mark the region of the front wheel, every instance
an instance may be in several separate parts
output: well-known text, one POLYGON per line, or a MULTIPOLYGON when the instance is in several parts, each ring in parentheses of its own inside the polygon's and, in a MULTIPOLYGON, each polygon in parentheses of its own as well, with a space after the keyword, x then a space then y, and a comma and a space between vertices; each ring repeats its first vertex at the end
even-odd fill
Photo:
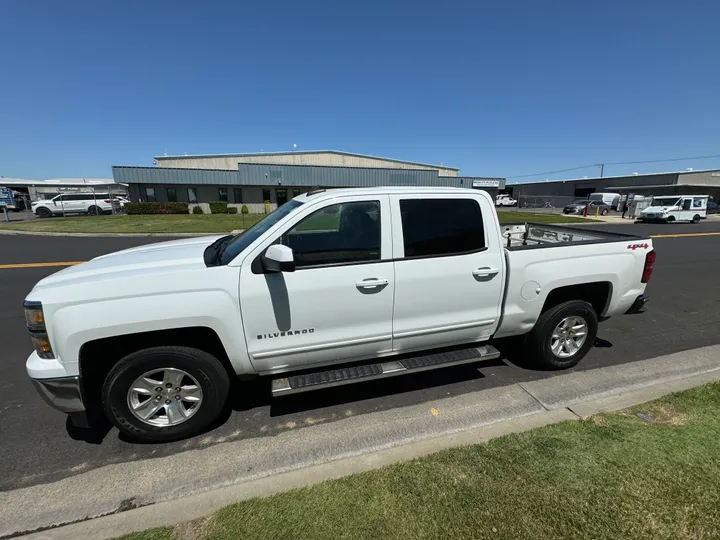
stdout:
POLYGON ((533 329, 528 336, 528 344, 533 355, 543 368, 550 369, 565 369, 575 366, 588 352, 593 345, 597 334, 598 326, 598 320, 597 315, 592 305, 584 301, 574 300, 560 304, 549 309, 540 316, 533 329))
POLYGON ((47 218, 52 217, 53 213, 50 209, 43 207, 41 207, 36 210, 36 215, 41 218, 47 218))
POLYGON ((119 430, 139 440, 150 442, 162 442, 184 438, 199 434, 210 426, 223 409, 229 392, 230 380, 227 372, 219 360, 209 353, 194 348, 170 346, 146 349, 128 355, 115 365, 106 378, 102 391, 102 404, 106 415, 119 430))

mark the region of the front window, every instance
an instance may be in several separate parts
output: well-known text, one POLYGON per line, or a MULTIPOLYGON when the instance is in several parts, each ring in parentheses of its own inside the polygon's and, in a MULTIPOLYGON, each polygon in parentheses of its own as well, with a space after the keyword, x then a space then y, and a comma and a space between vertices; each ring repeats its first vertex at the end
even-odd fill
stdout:
POLYGON ((242 188, 234 188, 234 202, 237 203, 242 203, 243 201, 243 197, 242 188))
POLYGON ((146 202, 156 202, 156 198, 155 189, 153 188, 145 188, 146 202))
POLYGON ((379 261, 381 253, 380 203, 376 201, 342 203, 329 206, 315 212, 304 219, 289 231, 284 234, 281 239, 282 244, 292 248, 297 268, 337 264, 379 261))
POLYGON ((651 206, 659 206, 668 207, 679 206, 680 202, 680 198, 676 197, 654 197, 652 200, 651 206))
POLYGON ((268 189, 264 188, 263 190, 262 188, 262 196, 263 202, 271 202, 271 198, 270 189, 268 189))
POLYGON ((188 198, 188 202, 191 203, 197 203, 197 193, 196 188, 187 188, 188 198))
POLYGON ((248 229, 233 238, 228 244, 224 251, 220 264, 224 265, 228 263, 249 246, 263 234, 286 216, 291 213, 304 203, 293 200, 272 212, 256 223, 248 229))
POLYGON ((177 202, 177 195, 176 188, 167 188, 167 198, 168 202, 177 202))
POLYGON ((228 195, 227 188, 218 188, 218 201, 228 202, 228 195))

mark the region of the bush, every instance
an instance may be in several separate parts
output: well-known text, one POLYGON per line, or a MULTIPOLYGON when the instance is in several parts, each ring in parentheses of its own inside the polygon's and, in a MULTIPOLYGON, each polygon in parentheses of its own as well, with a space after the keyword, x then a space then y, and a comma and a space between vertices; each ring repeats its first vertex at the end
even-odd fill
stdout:
POLYGON ((193 207, 192 214, 204 214, 204 212, 201 206, 198 205, 198 206, 193 207))
POLYGON ((247 205, 243 204, 241 209, 241 213, 244 214, 248 214, 249 212, 247 205))
POLYGON ((229 214, 237 214, 238 212, 238 208, 236 207, 227 207, 229 208, 227 210, 229 214))
POLYGON ((210 214, 224 214, 228 213, 228 203, 225 201, 213 201, 209 203, 210 209, 210 214))
POLYGON ((189 212, 187 203, 183 202, 131 202, 124 205, 125 212, 130 215, 149 214, 188 214, 189 212))

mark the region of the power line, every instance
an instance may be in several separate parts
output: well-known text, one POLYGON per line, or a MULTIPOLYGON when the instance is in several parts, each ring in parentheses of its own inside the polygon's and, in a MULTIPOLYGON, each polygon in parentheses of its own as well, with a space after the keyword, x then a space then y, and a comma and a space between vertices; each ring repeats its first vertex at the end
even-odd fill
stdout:
POLYGON ((640 164, 683 161, 694 160, 720 158, 720 154, 714 155, 700 156, 676 158, 634 161, 616 162, 607 162, 603 164, 591 164, 559 170, 530 174, 505 177, 508 179, 524 178, 544 175, 548 175, 594 167, 599 167, 603 165, 619 165, 640 164))

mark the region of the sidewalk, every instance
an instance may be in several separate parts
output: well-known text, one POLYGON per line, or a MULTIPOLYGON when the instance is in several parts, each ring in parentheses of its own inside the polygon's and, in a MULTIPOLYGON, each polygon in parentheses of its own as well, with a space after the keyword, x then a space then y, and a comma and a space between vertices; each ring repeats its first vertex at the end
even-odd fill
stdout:
POLYGON ((22 537, 29 539, 100 539, 201 517, 231 502, 264 496, 416 457, 454 446, 477 443, 512 432, 523 431, 559 421, 576 419, 599 412, 620 409, 674 392, 720 379, 720 345, 622 365, 564 374, 537 381, 516 384, 376 413, 281 432, 273 436, 216 444, 205 449, 149 460, 111 465, 50 484, 39 485, 0 494, 0 537, 76 522, 80 523, 22 537))

